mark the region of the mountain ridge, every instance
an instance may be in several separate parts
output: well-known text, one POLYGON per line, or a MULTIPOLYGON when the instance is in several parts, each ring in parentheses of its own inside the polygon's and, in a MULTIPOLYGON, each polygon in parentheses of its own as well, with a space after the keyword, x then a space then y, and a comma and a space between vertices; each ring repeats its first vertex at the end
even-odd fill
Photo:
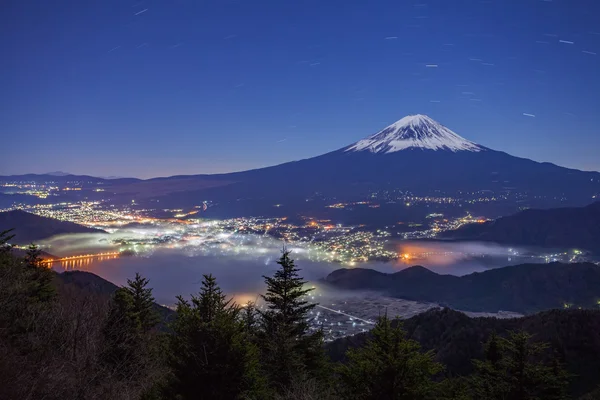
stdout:
MULTIPOLYGON (((566 193, 578 206, 600 192, 600 173, 565 168, 549 163, 540 163, 474 144, 481 151, 441 151, 428 147, 405 147, 392 152, 348 151, 353 145, 343 147, 328 153, 314 157, 267 167, 225 174, 199 175, 195 178, 204 183, 204 187, 183 193, 164 195, 160 201, 182 204, 188 197, 191 204, 201 198, 209 198, 215 201, 227 201, 260 197, 269 201, 284 202, 318 193, 332 197, 365 196, 377 190, 399 189, 421 194, 429 194, 436 191, 451 193, 466 191, 490 190, 494 192, 519 191, 530 193, 532 197, 564 198, 566 193), (294 182, 284 191, 280 190, 280 182, 294 182)), ((396 127, 409 129, 411 135, 415 134, 410 119, 396 127)), ((152 182, 164 182, 170 178, 158 178, 152 182)), ((426 117, 420 116, 414 125, 421 126, 420 120, 426 117)), ((434 121, 428 125, 445 127, 434 121)), ((172 179, 185 179, 181 176, 172 179)))
POLYGON ((14 239, 12 240, 13 244, 27 244, 48 238, 54 235, 72 233, 106 233, 105 231, 66 221, 40 216, 21 210, 12 210, 14 211, 0 212, 0 231, 15 229, 10 233, 15 235, 14 239))
POLYGON ((600 200, 583 207, 566 207, 546 210, 532 209, 522 211, 518 213, 481 224, 468 224, 456 230, 444 232, 439 237, 456 240, 485 241, 516 245, 550 247, 566 249, 577 248, 600 254, 600 200))
MULTIPOLYGON (((402 321, 402 326, 408 338, 418 341, 425 351, 433 350, 437 361, 442 362, 447 368, 447 373, 451 376, 467 376, 473 372, 473 359, 484 359, 484 344, 493 333, 505 337, 511 331, 524 331, 533 335, 532 340, 536 342, 549 343, 550 347, 543 356, 550 360, 558 351, 568 371, 572 374, 570 392, 576 397, 594 390, 600 382, 600 338, 597 333, 600 328, 600 310, 551 310, 519 318, 502 319, 481 317, 472 318, 458 311, 445 308, 430 310, 402 321)), ((371 336, 371 331, 335 340, 325 346, 332 361, 345 361, 347 349, 363 346, 371 336)), ((598 397, 585 397, 590 400, 598 397)))
POLYGON ((318 193, 322 197, 345 199, 364 198, 376 191, 399 190, 420 195, 439 193, 450 196, 466 192, 487 191, 497 194, 517 193, 526 197, 525 206, 552 207, 559 204, 580 205, 588 203, 593 196, 600 195, 600 172, 587 172, 514 156, 478 145, 463 138, 428 117, 418 115, 405 118, 362 140, 361 151, 354 151, 361 141, 318 156, 271 166, 232 173, 185 175, 138 180, 102 181, 103 189, 125 199, 151 199, 171 207, 195 206, 206 199, 221 205, 222 215, 216 207, 208 211, 223 216, 227 214, 226 207, 235 208, 238 215, 246 214, 256 209, 257 205, 300 202, 318 193), (282 191, 281 182, 292 182, 282 191), (446 142, 437 140, 438 133, 446 142), (381 140, 372 139, 381 134, 381 140))
POLYGON ((548 264, 524 264, 493 269, 462 276, 444 275, 435 273, 421 266, 411 267, 395 273, 389 274, 367 269, 339 269, 331 272, 323 281, 338 289, 358 290, 373 290, 383 292, 394 297, 412 300, 432 302, 467 311, 485 312, 511 311, 527 314, 555 308, 574 307, 597 308, 600 300, 600 266, 590 263, 577 263, 571 264, 552 263, 548 264))

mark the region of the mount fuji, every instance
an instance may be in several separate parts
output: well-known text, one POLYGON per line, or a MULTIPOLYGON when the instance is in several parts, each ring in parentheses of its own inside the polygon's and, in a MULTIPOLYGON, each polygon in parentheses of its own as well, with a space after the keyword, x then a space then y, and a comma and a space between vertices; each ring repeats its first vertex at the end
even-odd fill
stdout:
POLYGON ((246 209, 253 211, 256 204, 272 205, 278 203, 303 202, 317 194, 322 198, 345 200, 364 198, 375 192, 398 190, 419 195, 452 196, 476 192, 492 193, 499 196, 508 194, 522 202, 519 206, 585 205, 593 201, 594 196, 600 196, 600 173, 576 170, 517 157, 473 143, 425 115, 412 115, 405 117, 374 134, 338 150, 311 158, 253 170, 226 174, 179 176, 152 179, 113 187, 115 193, 121 193, 141 199, 154 199, 166 204, 181 206, 196 205, 205 200, 222 203, 237 204, 248 203, 246 209))
POLYGON ((347 147, 344 151, 369 151, 373 153, 391 153, 407 149, 414 148, 433 150, 448 150, 453 152, 462 151, 472 151, 477 152, 485 149, 485 148, 467 140, 425 115, 412 115, 403 118, 379 132, 365 139, 359 141, 347 147))

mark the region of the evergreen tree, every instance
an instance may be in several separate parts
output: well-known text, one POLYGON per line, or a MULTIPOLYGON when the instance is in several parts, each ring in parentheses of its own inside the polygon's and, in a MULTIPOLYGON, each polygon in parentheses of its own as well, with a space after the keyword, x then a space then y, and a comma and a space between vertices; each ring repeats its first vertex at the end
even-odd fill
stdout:
POLYGON ((48 315, 56 306, 57 294, 54 279, 55 272, 39 263, 39 251, 36 245, 31 246, 25 257, 18 257, 11 253, 12 246, 8 242, 15 236, 10 234, 11 230, 0 232, 0 307, 2 311, 0 318, 0 338, 4 337, 11 341, 18 341, 23 354, 35 350, 38 344, 28 336, 39 328, 34 321, 41 315, 48 315))
POLYGON ((33 243, 31 243, 28 247, 26 251, 25 259, 28 266, 33 267, 39 267, 42 261, 41 255, 41 251, 38 246, 33 243))
POLYGON ((487 343, 486 343, 484 351, 486 360, 488 360, 492 366, 497 367, 502 359, 502 354, 499 342, 499 339, 495 332, 492 333, 487 343))
POLYGON ((339 367, 341 397, 362 400, 394 400, 398 399, 415 400, 431 398, 437 389, 432 377, 442 370, 442 365, 434 361, 434 357, 432 352, 421 353, 418 342, 407 339, 399 321, 395 321, 395 327, 386 316, 382 316, 372 331, 372 337, 364 347, 348 351, 348 363, 339 367))
POLYGON ((280 392, 289 387, 293 381, 300 379, 323 378, 326 373, 327 365, 323 349, 323 337, 321 332, 309 333, 308 313, 317 305, 308 303, 304 298, 312 289, 304 289, 305 281, 298 274, 299 270, 289 256, 291 252, 284 250, 282 256, 277 262, 281 266, 272 277, 263 276, 267 285, 267 292, 262 297, 266 303, 267 310, 259 312, 261 317, 259 335, 259 344, 261 348, 263 365, 268 366, 268 373, 270 384, 280 392))
POLYGON ((239 307, 231 303, 222 292, 212 275, 205 275, 199 296, 192 296, 190 303, 179 296, 176 319, 172 325, 173 332, 170 343, 172 378, 166 394, 169 398, 188 399, 212 399, 265 398, 266 387, 259 369, 257 348, 247 338, 239 307))
POLYGON ((508 382, 501 378, 504 373, 501 364, 504 350, 499 337, 493 332, 488 340, 484 345, 484 361, 476 360, 473 361, 477 374, 472 377, 473 392, 476 398, 487 398, 491 399, 502 398, 509 392, 508 382))
POLYGON ((102 353, 102 358, 103 362, 114 369, 116 374, 123 378, 129 377, 135 370, 136 365, 141 343, 142 330, 134 308, 133 298, 130 292, 124 288, 118 288, 114 294, 111 300, 107 319, 103 328, 104 343, 104 350, 102 353))
POLYGON ((242 317, 243 324, 246 332, 250 337, 254 337, 257 332, 257 325, 258 323, 256 307, 253 301, 248 301, 243 308, 242 317))
POLYGON ((0 231, 0 261, 4 261, 3 258, 10 254, 11 250, 12 250, 12 246, 10 243, 11 239, 16 235, 10 233, 14 230, 12 229, 7 229, 9 230, 0 231))
POLYGON ((147 287, 149 280, 136 273, 134 280, 127 280, 129 286, 124 288, 131 294, 133 305, 133 311, 138 319, 142 332, 147 332, 151 329, 156 326, 159 321, 159 316, 156 310, 155 311, 154 299, 152 295, 152 288, 147 287))
POLYGON ((32 243, 28 248, 24 259, 26 267, 30 272, 31 276, 30 292, 30 296, 34 301, 45 302, 55 299, 56 295, 56 289, 54 283, 54 272, 46 265, 42 264, 41 252, 38 246, 32 243))
POLYGON ((197 308, 201 320, 208 322, 214 321, 217 317, 228 313, 229 312, 238 311, 232 304, 232 300, 227 298, 227 297, 216 283, 216 278, 209 274, 204 276, 199 298, 192 296, 192 302, 197 308))
POLYGON ((486 359, 482 361, 478 360, 474 361, 476 372, 472 378, 473 395, 477 398, 494 399, 535 400, 539 399, 560 400, 566 398, 566 388, 568 384, 568 376, 556 358, 552 365, 547 365, 541 361, 542 355, 547 348, 547 344, 531 342, 531 335, 524 332, 510 332, 509 337, 505 339, 493 335, 486 345, 486 359))
POLYGON ((128 378, 136 374, 144 362, 148 362, 156 358, 154 338, 150 333, 151 329, 158 323, 159 319, 157 313, 154 309, 154 299, 152 295, 152 289, 147 287, 149 281, 136 273, 134 280, 128 280, 128 286, 119 288, 112 297, 107 318, 103 330, 105 345, 102 357, 106 364, 115 368, 116 373, 123 378, 128 378))

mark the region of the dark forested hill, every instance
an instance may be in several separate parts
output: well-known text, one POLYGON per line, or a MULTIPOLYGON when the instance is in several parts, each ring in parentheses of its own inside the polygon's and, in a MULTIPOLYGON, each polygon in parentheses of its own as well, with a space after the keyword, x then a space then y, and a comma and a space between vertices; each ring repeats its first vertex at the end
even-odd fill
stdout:
POLYGON ((92 273, 84 271, 73 270, 64 272, 57 275, 61 283, 75 286, 80 289, 88 292, 103 295, 110 295, 118 289, 118 286, 92 273))
POLYGON ((325 282, 338 288, 356 290, 375 290, 384 292, 392 296, 414 300, 434 302, 462 310, 496 312, 500 310, 530 313, 556 308, 573 307, 596 308, 600 299, 600 266, 590 263, 568 264, 552 263, 550 264, 525 264, 494 269, 479 273, 474 273, 460 277, 449 275, 440 275, 420 266, 411 267, 393 274, 387 274, 365 269, 341 269, 334 271, 325 278, 325 282))
POLYGON ((565 248, 582 248, 600 254, 600 202, 596 202, 588 206, 579 208, 562 208, 543 210, 526 210, 514 215, 500 218, 496 220, 482 224, 472 224, 466 225, 454 231, 445 232, 441 237, 463 240, 491 241, 510 244, 565 248))
MULTIPOLYGON (((59 283, 66 287, 77 288, 80 292, 107 297, 111 296, 118 288, 118 286, 109 281, 106 280, 99 276, 89 272, 76 270, 74 271, 68 271, 58 274, 57 275, 59 283)), ((155 303, 154 306, 155 310, 159 313, 161 321, 160 325, 161 329, 166 329, 166 324, 174 317, 174 311, 168 308, 155 303)))
MULTIPOLYGON (((578 395, 589 392, 600 383, 600 310, 553 310, 517 319, 471 318, 462 313, 448 309, 435 309, 403 321, 403 325, 408 337, 419 341, 424 349, 435 351, 437 360, 446 365, 448 375, 468 375, 473 369, 471 360, 483 358, 483 349, 482 345, 493 331, 504 337, 509 330, 523 330, 534 335, 533 340, 549 343, 548 357, 555 351, 573 376, 571 383, 571 393, 578 395)), ((344 360, 346 351, 350 348, 363 345, 370 334, 366 333, 350 337, 339 339, 326 346, 333 361, 344 360)))
POLYGON ((74 223, 40 216, 20 210, 5 212, 0 213, 0 231, 12 229, 15 236, 12 242, 16 244, 26 244, 44 239, 59 234, 105 232, 101 230, 88 227, 74 223))

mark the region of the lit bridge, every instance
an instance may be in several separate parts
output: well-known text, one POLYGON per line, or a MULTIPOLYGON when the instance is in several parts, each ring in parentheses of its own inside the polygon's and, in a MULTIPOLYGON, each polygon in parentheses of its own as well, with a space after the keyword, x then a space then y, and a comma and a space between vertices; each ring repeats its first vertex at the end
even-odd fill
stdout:
POLYGON ((105 253, 85 254, 52 259, 46 259, 41 262, 51 268, 55 264, 60 264, 61 267, 65 269, 80 269, 85 267, 89 265, 93 260, 101 261, 118 258, 120 256, 120 252, 109 252, 105 253))

